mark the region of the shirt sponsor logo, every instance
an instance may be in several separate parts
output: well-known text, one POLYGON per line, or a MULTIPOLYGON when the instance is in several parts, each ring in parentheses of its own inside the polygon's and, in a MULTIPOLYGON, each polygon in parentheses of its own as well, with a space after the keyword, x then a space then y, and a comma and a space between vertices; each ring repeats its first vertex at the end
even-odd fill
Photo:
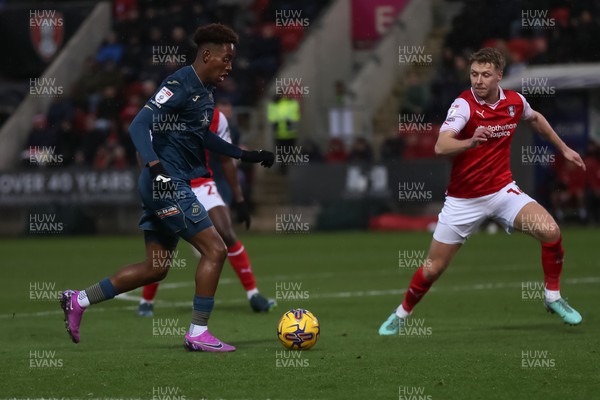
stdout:
POLYGON ((517 124, 515 123, 510 123, 512 124, 500 125, 493 125, 495 126, 490 125, 486 126, 480 125, 475 129, 482 128, 486 128, 491 131, 492 131, 492 133, 490 137, 494 138, 495 137, 506 137, 511 136, 512 131, 516 128, 517 124))
POLYGON ((174 215, 176 215, 180 213, 177 207, 173 206, 169 206, 171 207, 164 208, 156 211, 156 215, 161 219, 174 215))
POLYGON ((167 102, 173 95, 173 92, 167 88, 163 86, 155 96, 154 99, 158 104, 163 104, 167 102))

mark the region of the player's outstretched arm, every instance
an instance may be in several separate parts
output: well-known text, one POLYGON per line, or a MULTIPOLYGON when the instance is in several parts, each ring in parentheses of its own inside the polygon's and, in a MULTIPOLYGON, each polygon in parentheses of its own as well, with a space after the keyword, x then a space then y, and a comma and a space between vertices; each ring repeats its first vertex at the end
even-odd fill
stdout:
POLYGON ((476 130, 471 138, 461 140, 456 138, 456 133, 450 130, 442 131, 440 133, 437 141, 435 145, 435 153, 439 156, 453 156, 475 147, 480 144, 486 142, 488 137, 491 133, 488 128, 481 127, 476 130))
POLYGON ((534 110, 532 117, 528 120, 535 131, 541 136, 551 142, 566 159, 584 170, 586 169, 585 165, 580 155, 575 151, 566 145, 554 130, 544 116, 540 113, 534 110))
POLYGON ((273 153, 265 150, 253 151, 248 151, 242 150, 238 147, 229 143, 216 135, 210 134, 205 136, 204 144, 207 149, 219 154, 225 155, 233 158, 240 159, 243 161, 253 163, 259 163, 263 166, 269 168, 273 165, 275 157, 273 153))
POLYGON ((204 144, 205 148, 219 154, 227 156, 233 158, 240 159, 242 155, 242 150, 238 147, 226 141, 214 134, 206 134, 204 137, 204 144))

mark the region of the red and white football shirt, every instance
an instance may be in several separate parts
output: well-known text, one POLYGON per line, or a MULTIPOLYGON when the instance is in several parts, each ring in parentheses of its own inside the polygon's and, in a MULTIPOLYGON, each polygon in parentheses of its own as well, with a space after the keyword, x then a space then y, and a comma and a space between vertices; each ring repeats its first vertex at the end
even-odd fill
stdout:
POLYGON ((454 157, 449 185, 447 189, 447 195, 460 198, 473 198, 488 195, 496 192, 513 181, 510 166, 510 146, 518 121, 532 118, 534 112, 524 97, 515 91, 499 89, 500 93, 499 100, 493 104, 488 104, 478 99, 472 89, 463 91, 452 104, 446 118, 439 131, 452 131, 456 133, 455 138, 461 140, 471 138, 478 127, 485 127, 494 133, 485 142, 454 157))

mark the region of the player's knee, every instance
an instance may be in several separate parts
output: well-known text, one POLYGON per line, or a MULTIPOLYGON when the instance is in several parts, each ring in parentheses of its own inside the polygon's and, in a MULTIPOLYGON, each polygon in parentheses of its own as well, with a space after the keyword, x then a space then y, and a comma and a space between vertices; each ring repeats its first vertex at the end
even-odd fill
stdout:
POLYGON ((443 272, 445 268, 445 266, 443 262, 439 260, 435 260, 427 259, 423 267, 423 275, 428 281, 433 282, 439 278, 443 272))
POLYGON ((221 243, 221 244, 217 250, 219 259, 223 261, 224 262, 227 257, 228 252, 227 249, 227 245, 226 247, 225 243, 221 243))
POLYGON ((440 277, 441 273, 440 271, 430 270, 424 270, 423 273, 424 277, 430 282, 434 282, 440 277))
POLYGON ((165 278, 168 272, 172 259, 172 251, 164 250, 154 250, 148 253, 145 262, 145 269, 149 278, 152 282, 159 281, 165 278))
POLYGON ((214 259, 220 264, 223 264, 225 261, 227 257, 227 249, 223 243, 223 246, 218 248, 219 249, 215 249, 215 255, 214 259))
POLYGON ((223 241, 218 241, 213 244, 206 252, 205 256, 210 260, 215 262, 220 263, 224 262, 227 256, 227 249, 223 241))
POLYGON ((551 243, 555 242, 559 240, 561 236, 561 232, 559 227, 555 222, 551 223, 549 226, 544 229, 540 236, 542 241, 547 243, 551 243))
POLYGON ((150 281, 155 282, 163 280, 167 275, 170 264, 170 259, 163 259, 159 260, 155 259, 152 259, 147 261, 147 269, 150 281))

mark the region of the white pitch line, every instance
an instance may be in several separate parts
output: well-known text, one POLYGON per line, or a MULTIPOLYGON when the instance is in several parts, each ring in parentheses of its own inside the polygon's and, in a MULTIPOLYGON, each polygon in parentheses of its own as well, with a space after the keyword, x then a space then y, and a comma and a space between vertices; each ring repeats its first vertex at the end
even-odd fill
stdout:
MULTIPOLYGON (((160 284, 160 288, 168 290, 171 289, 177 289, 187 287, 194 287, 195 283, 193 279, 188 280, 190 281, 178 282, 166 282, 160 284)), ((268 281, 286 281, 298 279, 306 279, 306 275, 278 275, 274 276, 262 277, 260 279, 261 282, 268 281)), ((331 278, 337 275, 333 273, 320 273, 318 274, 312 274, 309 279, 324 279, 331 278)), ((221 278, 218 285, 239 284, 239 279, 235 278, 221 278)))
MULTIPOLYGON (((260 282, 307 280, 307 275, 298 274, 296 275, 281 275, 262 277, 259 278, 260 282)), ((190 280, 179 282, 164 282, 160 284, 161 290, 166 290, 177 289, 196 286, 194 280, 190 278, 190 280)), ((363 274, 353 271, 353 276, 359 276, 363 275, 371 277, 374 276, 381 276, 398 275, 398 269, 388 269, 384 271, 367 272, 363 274)), ((319 273, 317 274, 311 274, 309 280, 327 279, 336 277, 339 274, 333 273, 319 273)), ((221 278, 218 285, 228 285, 230 284, 239 285, 239 279, 235 278, 221 278)), ((522 270, 524 266, 520 265, 512 265, 494 269, 497 271, 522 270)), ((470 272, 477 268, 455 268, 454 271, 459 273, 466 272, 470 272)), ((411 274, 415 272, 416 268, 404 272, 408 272, 411 274)), ((135 289, 132 293, 137 291, 140 289, 135 289)))
MULTIPOLYGON (((260 282, 287 281, 302 280, 306 280, 307 276, 304 274, 298 274, 294 275, 279 275, 263 277, 260 277, 260 282)), ((195 283, 193 279, 180 282, 164 282, 160 284, 161 290, 170 290, 190 287, 194 287, 195 283)), ((389 269, 382 271, 368 272, 363 274, 354 272, 353 276, 361 275, 374 276, 380 276, 397 275, 399 269, 389 269)), ((336 277, 339 274, 333 273, 319 273, 310 275, 310 280, 328 279, 336 277)), ((219 285, 228 285, 232 284, 237 285, 239 284, 239 279, 235 278, 221 278, 219 281, 219 285)), ((494 269, 497 271, 500 270, 522 270, 523 266, 521 265, 512 265, 494 269)), ((461 266, 460 269, 456 268, 453 270, 460 273, 465 272, 470 272, 476 268, 466 268, 461 266)), ((412 274, 417 268, 407 271, 412 274)), ((138 291, 140 289, 136 289, 130 293, 138 291)))
MULTIPOLYGON (((404 294, 405 289, 391 289, 387 290, 351 291, 344 292, 322 293, 309 294, 310 299, 333 299, 340 298, 373 297, 399 295, 404 294)), ((509 282, 485 283, 470 285, 458 285, 446 287, 432 287, 430 291, 441 292, 445 292, 515 288, 521 287, 526 281, 519 282, 509 282)), ((31 313, 15 314, 0 314, 0 318, 7 319, 17 317, 34 317, 63 314, 63 310, 53 310, 51 311, 43 311, 31 313)), ((583 278, 574 278, 566 279, 563 283, 575 285, 600 283, 600 277, 585 277, 583 278)), ((174 302, 158 300, 155 302, 162 308, 174 308, 191 306, 191 301, 179 302, 174 302)), ((94 312, 102 312, 110 310, 133 310, 138 307, 135 305, 115 308, 93 307, 94 312)), ((247 299, 236 298, 238 299, 216 300, 214 304, 239 304, 247 302, 247 299)), ((124 293, 115 298, 124 301, 139 302, 140 297, 132 295, 128 293, 124 293)), ((286 300, 282 299, 279 301, 291 301, 295 299, 286 300)))

